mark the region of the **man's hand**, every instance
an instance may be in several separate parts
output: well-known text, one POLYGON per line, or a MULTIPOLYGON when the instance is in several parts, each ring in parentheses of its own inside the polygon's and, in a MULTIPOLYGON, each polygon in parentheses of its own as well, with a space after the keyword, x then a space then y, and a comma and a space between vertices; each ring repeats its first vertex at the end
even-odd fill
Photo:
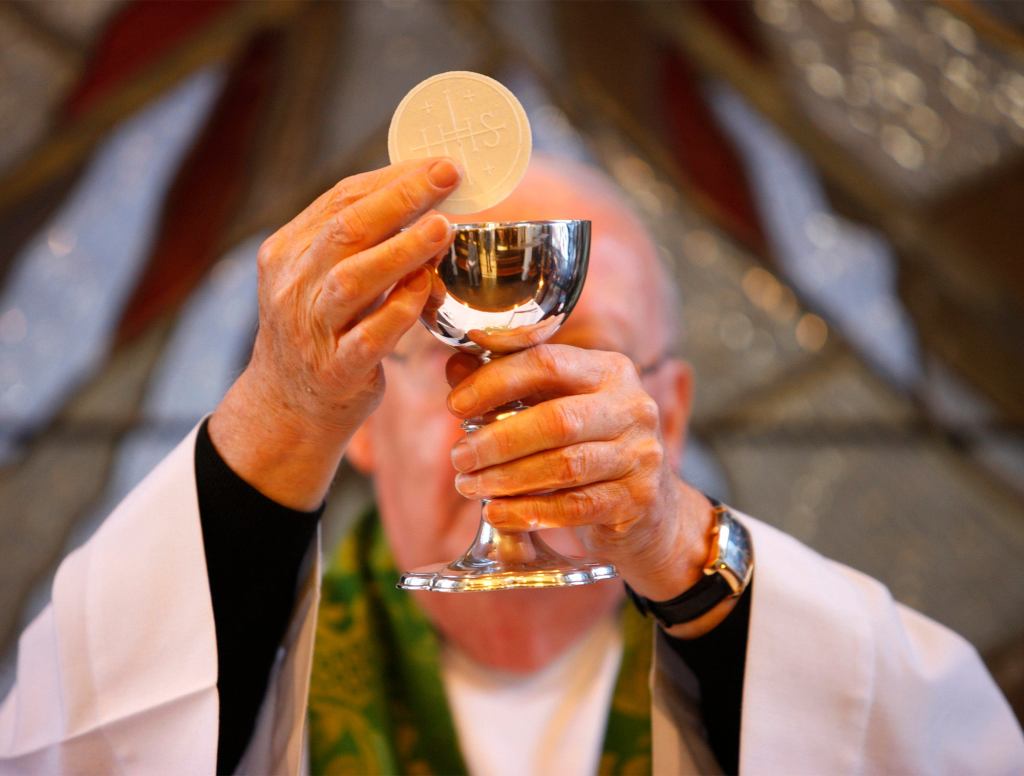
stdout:
POLYGON ((429 294, 429 271, 422 266, 446 248, 451 238, 451 227, 442 215, 428 215, 404 231, 400 231, 446 197, 458 183, 458 171, 449 160, 414 160, 343 180, 264 242, 259 251, 259 330, 251 361, 210 420, 210 435, 220 454, 239 475, 270 498, 293 508, 310 509, 321 503, 350 437, 377 405, 385 388, 381 361, 417 318, 429 294))
MULTIPOLYGON (((669 600, 698 582, 709 553, 713 508, 702 495, 682 482, 672 471, 661 439, 658 406, 644 389, 635 365, 624 355, 560 345, 542 345, 486 364, 461 380, 449 396, 449 409, 459 417, 470 418, 518 398, 534 404, 527 410, 491 424, 459 441, 452 450, 452 463, 459 472, 455 486, 465 497, 493 499, 486 508, 487 519, 500 530, 517 531, 559 527, 582 527, 585 544, 595 556, 614 563, 624 579, 640 594, 653 600, 669 600)), ((718 623, 732 607, 730 601, 697 620, 671 629, 673 636, 698 636, 718 623)), ((467 356, 457 355, 449 363, 449 374, 454 382, 472 368, 467 356)))

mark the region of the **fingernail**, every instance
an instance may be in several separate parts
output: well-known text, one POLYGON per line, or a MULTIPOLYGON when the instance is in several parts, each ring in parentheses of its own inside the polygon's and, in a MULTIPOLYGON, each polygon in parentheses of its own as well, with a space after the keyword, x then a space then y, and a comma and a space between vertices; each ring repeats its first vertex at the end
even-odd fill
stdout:
POLYGON ((443 215, 435 215, 425 221, 422 227, 424 237, 429 241, 434 243, 438 243, 444 240, 448 237, 450 230, 450 223, 443 215))
POLYGON ((448 405, 451 411, 457 414, 461 414, 466 412, 476 405, 478 396, 474 386, 470 385, 461 387, 452 392, 448 399, 448 405))
POLYGON ((461 472, 471 471, 475 467, 476 461, 476 456, 475 451, 470 443, 466 440, 461 440, 451 449, 451 457, 452 463, 455 469, 461 472))
POLYGON ((459 179, 459 172, 452 162, 446 159, 442 159, 432 165, 428 172, 428 178, 432 184, 439 188, 449 188, 455 185, 459 179))
POLYGON ((475 496, 479 487, 479 478, 475 476, 459 473, 455 479, 455 488, 464 496, 475 496))
POLYGON ((422 268, 408 280, 406 286, 408 290, 415 293, 419 293, 425 290, 430 285, 430 271, 422 268))

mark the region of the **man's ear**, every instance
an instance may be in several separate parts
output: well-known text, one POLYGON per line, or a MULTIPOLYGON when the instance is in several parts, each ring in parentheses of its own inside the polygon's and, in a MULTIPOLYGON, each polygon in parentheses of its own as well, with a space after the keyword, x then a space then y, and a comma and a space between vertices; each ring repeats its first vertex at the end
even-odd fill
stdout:
POLYGON ((346 449, 345 456, 348 461, 357 471, 366 476, 372 475, 374 468, 374 460, 371 427, 372 418, 368 418, 356 431, 346 449))
POLYGON ((651 378, 652 395, 659 404, 662 435, 669 461, 674 471, 679 471, 686 439, 688 424, 692 408, 693 392, 693 375, 691 366, 686 362, 672 357, 651 378))

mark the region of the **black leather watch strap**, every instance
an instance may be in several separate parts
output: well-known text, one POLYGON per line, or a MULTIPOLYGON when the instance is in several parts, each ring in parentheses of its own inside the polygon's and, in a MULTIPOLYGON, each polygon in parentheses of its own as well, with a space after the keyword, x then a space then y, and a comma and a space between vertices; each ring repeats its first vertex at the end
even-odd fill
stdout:
POLYGON ((732 595, 732 590, 726 581, 718 574, 705 575, 694 585, 675 598, 662 602, 652 601, 641 596, 626 585, 626 591, 633 603, 642 614, 652 614, 665 628, 698 618, 732 595))

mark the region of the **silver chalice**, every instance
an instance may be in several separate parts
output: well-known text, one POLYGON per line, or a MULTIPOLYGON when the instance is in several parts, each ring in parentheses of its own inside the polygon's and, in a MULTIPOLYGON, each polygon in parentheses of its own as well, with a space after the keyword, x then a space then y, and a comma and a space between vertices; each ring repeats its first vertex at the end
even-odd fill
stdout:
MULTIPOLYGON (((590 221, 575 220, 455 224, 452 246, 437 259, 435 289, 421 317, 426 328, 446 345, 473 354, 486 361, 542 343, 559 329, 579 298, 584 282, 589 257, 590 221)), ((539 535, 529 532, 500 532, 488 523, 483 513, 475 541, 463 556, 451 562, 407 571, 400 576, 399 589, 451 592, 582 585, 616 576, 613 565, 560 554, 547 545, 539 535)), ((462 423, 468 434, 527 408, 524 403, 514 402, 462 423)))

